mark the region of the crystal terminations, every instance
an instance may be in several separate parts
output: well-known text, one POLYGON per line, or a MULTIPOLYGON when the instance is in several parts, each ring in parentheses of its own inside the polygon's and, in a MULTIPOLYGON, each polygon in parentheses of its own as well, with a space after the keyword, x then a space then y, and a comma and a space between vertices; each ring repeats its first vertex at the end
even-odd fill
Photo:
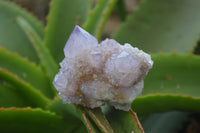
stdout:
POLYGON ((98 44, 97 39, 84 30, 78 26, 76 26, 70 36, 64 49, 65 57, 63 61, 60 64, 61 67, 59 73, 55 76, 54 83, 55 88, 59 91, 59 95, 62 97, 63 103, 71 103, 80 104, 92 108, 98 107, 105 104, 114 106, 115 108, 127 111, 130 109, 132 101, 142 92, 143 86, 143 81, 149 70, 152 68, 153 62, 150 55, 137 48, 133 48, 130 44, 121 45, 113 39, 107 39, 98 44))

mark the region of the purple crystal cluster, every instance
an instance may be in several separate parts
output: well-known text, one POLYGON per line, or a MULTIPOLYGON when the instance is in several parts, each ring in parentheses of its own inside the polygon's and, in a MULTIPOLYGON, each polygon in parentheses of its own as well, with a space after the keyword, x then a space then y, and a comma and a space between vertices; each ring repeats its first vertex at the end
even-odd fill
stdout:
POLYGON ((71 103, 80 104, 92 108, 98 107, 105 104, 114 106, 117 109, 125 110, 126 111, 130 109, 132 101, 142 92, 143 86, 143 81, 149 70, 152 68, 153 62, 150 55, 137 48, 133 48, 130 44, 121 45, 113 39, 107 39, 103 41, 99 44, 95 37, 94 37, 84 30, 78 26, 76 26, 70 36, 64 49, 65 56, 64 60, 60 64, 61 67, 59 73, 55 76, 54 83, 55 88, 59 91, 59 95, 61 96, 64 103, 71 103))

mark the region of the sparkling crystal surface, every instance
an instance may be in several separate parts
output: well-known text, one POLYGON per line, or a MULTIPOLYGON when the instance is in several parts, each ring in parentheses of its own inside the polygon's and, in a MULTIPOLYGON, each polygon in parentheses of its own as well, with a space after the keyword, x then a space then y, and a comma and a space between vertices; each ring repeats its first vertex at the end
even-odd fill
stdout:
POLYGON ((139 95, 141 94, 143 87, 143 81, 150 68, 152 68, 153 62, 150 55, 137 48, 133 48, 130 44, 121 45, 113 39, 107 39, 103 41, 99 44, 95 37, 94 37, 84 30, 78 26, 76 26, 69 38, 64 49, 65 57, 60 64, 61 67, 59 73, 55 77, 53 84, 58 91, 64 103, 71 103, 80 104, 92 108, 98 107, 106 104, 114 106, 115 108, 127 111, 130 109, 132 101, 139 95))

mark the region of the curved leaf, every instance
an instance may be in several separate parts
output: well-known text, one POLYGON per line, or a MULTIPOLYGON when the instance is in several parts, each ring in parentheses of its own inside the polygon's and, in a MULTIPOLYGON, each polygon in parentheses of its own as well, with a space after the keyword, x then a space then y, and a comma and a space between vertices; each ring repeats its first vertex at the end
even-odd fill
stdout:
POLYGON ((97 108, 93 109, 85 108, 87 113, 94 122, 102 132, 107 133, 114 133, 113 129, 112 128, 104 115, 101 110, 101 108, 97 108))
MULTIPOLYGON (((81 119, 85 126, 86 126, 89 133, 101 133, 101 132, 100 128, 98 131, 98 127, 96 127, 94 123, 90 120, 86 113, 87 112, 83 112, 85 111, 84 108, 85 110, 84 106, 83 108, 80 106, 76 106, 77 109, 81 115, 80 119, 81 119)), ((107 133, 107 131, 105 132, 107 133)))
POLYGON ((0 107, 11 107, 15 106, 16 107, 25 107, 29 105, 25 99, 18 94, 17 90, 13 87, 2 85, 0 85, 0 107))
MULTIPOLYGON (((50 108, 51 111, 55 112, 59 115, 63 116, 66 120, 67 121, 69 121, 72 116, 74 120, 75 119, 78 119, 73 121, 82 121, 82 122, 87 128, 88 132, 96 132, 113 133, 113 130, 105 117, 103 113, 102 113, 100 108, 92 109, 86 108, 78 105, 70 104, 63 104, 61 100, 59 99, 53 101, 49 108, 50 108)), ((74 128, 73 126, 72 128, 74 128)))
POLYGON ((72 0, 52 0, 50 8, 50 14, 49 12, 47 27, 45 37, 45 44, 49 49, 53 56, 57 62, 57 63, 61 61, 64 57, 64 53, 62 52, 67 40, 73 29, 76 24, 81 24, 86 20, 88 11, 89 9, 89 4, 88 0, 76 0, 70 1, 72 0))
POLYGON ((53 96, 53 93, 50 88, 52 87, 48 78, 41 69, 34 64, 30 62, 26 59, 24 59, 15 54, 12 54, 2 48, 0 48, 0 67, 12 73, 18 77, 22 80, 30 84, 34 87, 39 90, 44 94, 50 98, 54 97, 53 96))
POLYGON ((110 133, 114 133, 113 129, 112 128, 107 120, 100 107, 98 108, 92 109, 85 107, 80 106, 82 105, 76 105, 76 107, 80 112, 82 116, 81 120, 82 120, 84 124, 85 122, 85 125, 89 125, 87 127, 92 129, 96 132, 110 133), (87 124, 88 123, 90 124, 87 124), (94 130, 95 129, 97 130, 94 130))
POLYGON ((133 110, 140 114, 149 112, 174 110, 175 109, 187 111, 196 111, 200 112, 200 88, 199 90, 200 82, 200 77, 199 79, 200 71, 200 57, 193 55, 180 55, 174 54, 164 55, 156 55, 152 56, 154 61, 154 65, 148 74, 144 82, 145 84, 142 96, 140 96, 134 100, 132 106, 133 110))
POLYGON ((141 96, 135 99, 132 104, 132 109, 139 115, 143 115, 148 114, 154 112, 163 112, 175 110, 186 111, 196 112, 200 112, 200 106, 199 108, 200 103, 200 99, 198 98, 194 98, 190 96, 183 96, 180 94, 181 95, 165 94, 153 94, 151 95, 141 96))
POLYGON ((4 69, 0 68, 0 78, 3 79, 17 88, 18 93, 23 96, 23 98, 27 100, 28 102, 29 100, 30 106, 35 107, 47 108, 46 107, 49 101, 49 99, 45 97, 45 96, 40 93, 40 91, 39 91, 34 88, 29 84, 21 80, 17 77, 11 73, 7 71, 4 69))
POLYGON ((106 116, 114 131, 114 133, 144 133, 144 131, 137 117, 136 113, 131 110, 129 112, 113 109, 111 109, 109 113, 108 112, 106 116))
POLYGON ((94 35, 96 35, 97 39, 100 40, 101 38, 102 33, 106 22, 112 11, 118 0, 99 0, 95 8, 91 13, 88 19, 84 25, 84 29, 88 31, 90 33, 94 35))
MULTIPOLYGON (((96 126, 90 119, 88 115, 85 111, 81 106, 77 106, 73 104, 63 104, 61 100, 59 99, 57 99, 53 101, 49 107, 50 110, 54 112, 56 112, 56 114, 62 116, 66 123, 67 122, 71 124, 69 125, 74 125, 67 128, 71 131, 74 131, 76 127, 80 127, 84 126, 86 127, 88 132, 91 133, 100 133, 100 132, 96 126)), ((86 129, 82 131, 83 132, 85 132, 86 129)))
POLYGON ((52 82, 53 80, 53 79, 58 70, 58 67, 54 60, 50 54, 47 48, 42 44, 42 40, 41 39, 37 34, 36 32, 26 20, 21 17, 18 17, 16 21, 17 21, 17 22, 21 27, 23 29, 27 36, 30 40, 32 44, 36 50, 37 53, 39 57, 40 61, 44 67, 51 80, 52 82))
POLYGON ((188 53, 192 51, 196 45, 199 39, 200 29, 200 7, 199 9, 200 1, 198 0, 144 0, 139 7, 119 29, 114 35, 113 38, 114 38, 121 43, 130 43, 134 46, 144 50, 145 51, 156 53, 161 51, 169 53, 173 51, 177 51, 179 53, 188 53))
POLYGON ((4 1, 1 0, 0 3, 0 30, 0 46, 4 46, 10 51, 19 53, 21 56, 26 57, 27 57, 32 61, 38 62, 38 58, 36 52, 34 51, 32 46, 30 42, 26 36, 20 28, 15 22, 15 18, 18 16, 23 16, 33 27, 42 39, 44 34, 43 31, 44 29, 42 24, 39 21, 24 10, 17 6, 12 3, 4 1))
POLYGON ((58 133, 64 132, 64 127, 67 125, 64 125, 61 117, 47 111, 44 111, 40 109, 22 108, 10 108, 6 109, 4 108, 0 108, 0 126, 1 132, 12 133, 12 132, 17 133, 27 132, 32 133, 45 133, 43 132, 53 133, 57 132, 58 133))

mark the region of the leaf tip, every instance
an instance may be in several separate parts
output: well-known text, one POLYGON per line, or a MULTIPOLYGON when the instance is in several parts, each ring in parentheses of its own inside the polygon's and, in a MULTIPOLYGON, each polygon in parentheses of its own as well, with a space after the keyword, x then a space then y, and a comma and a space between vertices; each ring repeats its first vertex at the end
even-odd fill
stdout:
POLYGON ((0 50, 3 50, 1 51, 5 50, 5 47, 4 46, 0 46, 0 50))
POLYGON ((46 33, 48 30, 47 26, 46 28, 45 26, 44 32, 46 33))
POLYGON ((91 9, 88 13, 89 17, 92 13, 92 10, 91 9))
POLYGON ((177 96, 182 97, 180 96, 184 96, 181 94, 177 94, 177 96))
POLYGON ((160 93, 156 93, 156 95, 162 95, 160 93))
POLYGON ((167 96, 170 96, 172 94, 170 93, 166 93, 167 96))
POLYGON ((46 22, 47 21, 49 20, 49 16, 48 14, 45 18, 46 22))
POLYGON ((166 74, 165 79, 169 81, 170 80, 172 80, 172 76, 171 75, 167 75, 166 74))
POLYGON ((172 54, 177 54, 176 50, 174 50, 173 49, 172 54))
POLYGON ((187 54, 191 55, 194 55, 192 51, 191 51, 187 54))
POLYGON ((190 95, 185 96, 188 98, 194 98, 190 95))

